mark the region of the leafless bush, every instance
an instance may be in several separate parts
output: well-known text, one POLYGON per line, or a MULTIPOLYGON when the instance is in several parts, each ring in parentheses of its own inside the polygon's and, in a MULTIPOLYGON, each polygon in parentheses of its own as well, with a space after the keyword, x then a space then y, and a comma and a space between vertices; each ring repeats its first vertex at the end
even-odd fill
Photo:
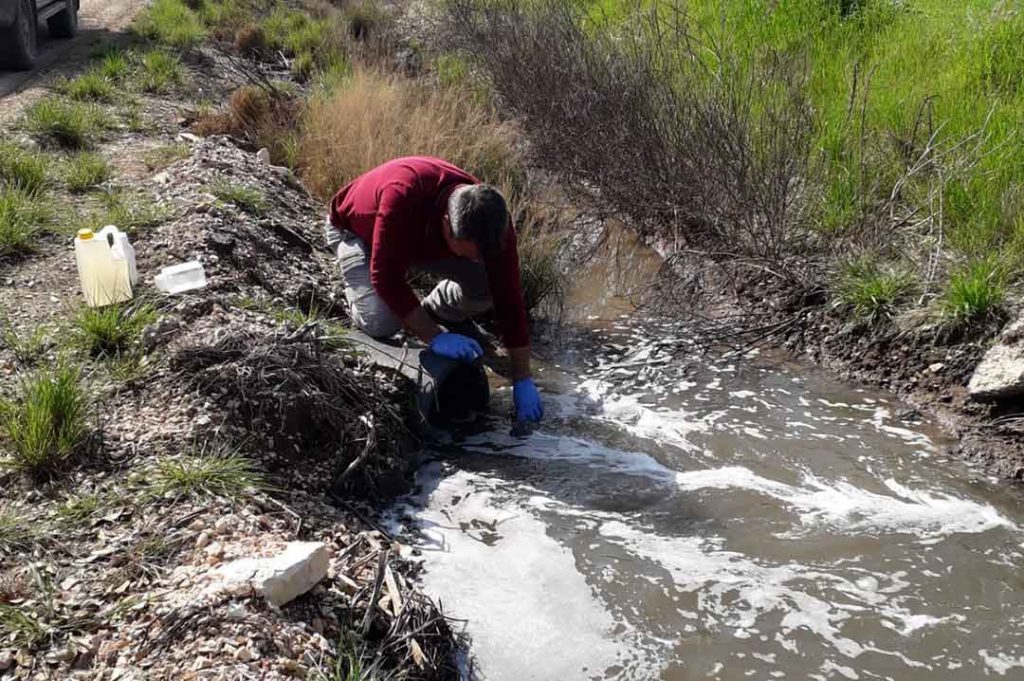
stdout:
POLYGON ((756 61, 761 67, 735 62, 712 44, 690 34, 680 5, 657 2, 657 11, 637 8, 635 22, 605 25, 582 12, 578 4, 553 0, 476 2, 472 0, 451 0, 449 8, 455 44, 478 59, 492 80, 495 91, 509 109, 525 119, 541 163, 591 187, 599 196, 631 217, 645 235, 680 253, 696 253, 715 262, 717 268, 754 263, 753 271, 794 281, 801 278, 801 257, 813 246, 807 225, 811 188, 807 186, 814 128, 809 105, 802 94, 807 67, 799 58, 780 55, 756 61))
MULTIPOLYGON (((309 323, 286 335, 268 335, 257 330, 240 327, 227 329, 208 340, 199 340, 181 348, 171 359, 171 367, 200 390, 222 401, 228 415, 248 430, 272 438, 278 451, 322 452, 335 456, 336 478, 359 457, 360 472, 395 468, 401 439, 407 435, 404 425, 404 416, 396 406, 402 402, 384 390, 386 384, 350 367, 335 353, 327 353, 320 324, 309 323)), ((366 478, 357 477, 348 481, 367 486, 366 478)))

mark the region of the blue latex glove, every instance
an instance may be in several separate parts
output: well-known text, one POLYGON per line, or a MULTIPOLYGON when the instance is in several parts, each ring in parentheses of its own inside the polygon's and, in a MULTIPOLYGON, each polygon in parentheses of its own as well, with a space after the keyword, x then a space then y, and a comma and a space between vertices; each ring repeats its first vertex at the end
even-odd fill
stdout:
POLYGON ((524 378, 515 382, 513 386, 513 397, 515 408, 515 420, 520 421, 540 421, 543 417, 543 407, 539 393, 532 378, 524 378))
POLYGON ((448 332, 437 334, 428 345, 430 349, 437 354, 451 359, 468 361, 472 361, 483 356, 482 348, 476 340, 460 334, 448 332))

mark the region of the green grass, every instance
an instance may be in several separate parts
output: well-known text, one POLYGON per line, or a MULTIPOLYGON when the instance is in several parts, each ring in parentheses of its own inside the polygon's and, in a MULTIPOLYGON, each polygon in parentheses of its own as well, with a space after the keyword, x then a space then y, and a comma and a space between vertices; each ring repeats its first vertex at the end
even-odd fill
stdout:
POLYGON ((105 498, 98 494, 90 493, 70 497, 55 508, 55 518, 62 524, 68 526, 75 526, 84 524, 92 520, 100 510, 106 507, 105 498))
POLYGON ((266 206, 266 201, 264 196, 259 190, 242 185, 225 181, 218 181, 210 185, 209 190, 215 197, 222 201, 233 204, 242 210, 255 216, 259 216, 264 213, 266 206))
POLYGON ((179 143, 175 144, 169 144, 158 147, 144 153, 142 157, 143 162, 150 171, 156 171, 161 170, 180 160, 187 158, 191 152, 191 146, 187 143, 179 143))
POLYGON ((30 615, 24 607, 0 603, 0 631, 4 632, 5 642, 16 648, 27 648, 32 649, 46 639, 47 634, 45 629, 34 616, 30 615))
POLYGON ((83 102, 96 102, 109 103, 115 100, 116 90, 113 82, 98 69, 93 69, 77 77, 61 80, 54 85, 54 90, 70 99, 83 102))
POLYGON ((109 180, 112 174, 112 168, 103 156, 95 153, 81 152, 69 158, 64 165, 64 176, 65 184, 71 192, 83 192, 96 187, 109 180))
POLYGON ((147 196, 115 191, 101 195, 105 210, 87 215, 75 226, 75 230, 85 228, 97 231, 106 225, 114 224, 122 231, 130 233, 154 226, 168 219, 170 210, 154 202, 147 196))
POLYGON ((34 250, 36 237, 50 225, 52 218, 51 210, 48 203, 39 197, 19 189, 5 188, 0 190, 0 257, 6 257, 23 255, 34 250))
POLYGON ((105 52, 100 58, 100 62, 96 67, 96 71, 104 78, 113 83, 120 83, 125 81, 132 72, 132 63, 129 53, 117 47, 113 47, 105 52))
POLYGON ((79 150, 91 146, 105 129, 111 126, 111 120, 105 112, 94 104, 70 101, 56 97, 46 97, 30 107, 25 114, 24 127, 43 144, 73 150, 79 150))
POLYGON ((0 503, 0 554, 26 549, 31 545, 36 535, 34 527, 15 506, 0 503))
POLYGON ((147 485, 155 496, 166 498, 186 498, 199 499, 213 497, 240 498, 251 490, 265 488, 264 478, 258 473, 250 460, 223 446, 211 445, 200 450, 177 456, 164 458, 158 461, 154 470, 147 472, 144 477, 147 485))
POLYGON ((23 366, 29 366, 35 364, 45 351, 47 338, 46 327, 39 325, 28 331, 18 331, 8 318, 0 318, 0 341, 14 356, 16 362, 23 366))
POLYGON ((974 322, 981 322, 998 317, 1003 311, 1003 306, 1006 296, 1006 277, 999 264, 992 260, 983 260, 974 263, 953 274, 950 278, 946 291, 940 301, 940 308, 944 318, 956 325, 962 325, 974 322))
POLYGON ((114 358, 130 353, 137 343, 144 328, 156 320, 157 314, 151 304, 137 301, 125 304, 116 304, 97 308, 83 307, 73 321, 73 340, 76 346, 91 357, 100 358, 114 358))
POLYGON ((49 159, 43 154, 30 152, 10 142, 0 142, 0 183, 7 187, 17 188, 29 194, 34 194, 45 189, 51 184, 49 159))
POLYGON ((22 380, 18 398, 4 402, 0 410, 0 426, 6 436, 5 446, 7 457, 2 463, 10 469, 39 478, 57 473, 82 446, 87 434, 86 418, 88 399, 79 367, 67 361, 61 361, 54 367, 37 371, 22 380))
POLYGON ((185 68, 179 57, 165 50, 154 50, 147 53, 142 57, 138 76, 139 86, 143 91, 158 94, 165 94, 184 83, 186 75, 185 68))
POLYGON ((840 303, 848 307, 856 320, 872 323, 886 321, 895 316, 901 306, 907 302, 917 287, 917 281, 911 274, 898 268, 884 266, 872 260, 866 259, 859 259, 846 264, 839 276, 838 298, 840 303))
MULTIPOLYGON (((714 72, 723 64, 736 63, 746 70, 764 70, 780 59, 808 65, 808 79, 800 88, 813 105, 815 182, 822 187, 816 207, 822 226, 833 228, 857 223, 888 198, 898 178, 921 156, 933 132, 937 151, 933 164, 913 176, 900 193, 900 201, 923 211, 938 209, 928 190, 940 181, 949 181, 944 208, 948 242, 954 250, 972 258, 996 251, 1024 206, 1017 198, 1024 175, 1024 147, 1017 137, 1024 112, 1024 14, 1018 4, 992 0, 914 0, 861 0, 844 14, 839 3, 820 0, 692 0, 686 4, 688 25, 702 46, 698 58, 714 72), (972 143, 953 152, 956 143, 984 129, 985 138, 976 154, 972 143)), ((592 0, 593 16, 606 13, 614 20, 599 30, 615 31, 630 24, 630 3, 623 0, 592 0)), ((764 103, 778 91, 769 80, 753 95, 752 110, 768 109, 764 103)))
POLYGON ((150 6, 143 10, 136 19, 135 28, 140 35, 159 43, 180 49, 190 49, 196 47, 206 36, 206 29, 197 13, 191 9, 181 0, 154 0, 150 6))

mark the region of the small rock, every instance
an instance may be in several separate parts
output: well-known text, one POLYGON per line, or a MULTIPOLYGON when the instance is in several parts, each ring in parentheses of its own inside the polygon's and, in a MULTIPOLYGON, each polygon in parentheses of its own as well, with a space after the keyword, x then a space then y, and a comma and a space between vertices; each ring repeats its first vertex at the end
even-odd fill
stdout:
POLYGON ((214 542, 205 547, 205 551, 208 556, 223 556, 224 552, 223 545, 219 542, 214 542))
POLYGON ((235 654, 236 659, 242 662, 249 662, 256 659, 257 655, 255 651, 254 651, 248 647, 242 647, 237 650, 235 654))
POLYGON ((256 157, 258 162, 262 165, 270 165, 271 158, 269 148, 263 147, 257 152, 256 157))
POLYGON ((237 520, 234 516, 228 515, 230 516, 225 516, 217 520, 214 525, 214 529, 219 533, 222 534, 230 532, 237 524, 237 520))
POLYGON ((209 532, 203 531, 198 535, 196 542, 196 549, 202 549, 209 545, 211 540, 211 536, 209 532))
POLYGON ((203 530, 206 526, 205 522, 201 519, 196 519, 188 525, 188 529, 194 532, 203 530))
POLYGON ((936 374, 942 371, 946 366, 942 363, 934 363, 929 365, 928 369, 931 373, 936 374))
POLYGON ((7 671, 12 666, 14 662, 14 658, 13 654, 9 651, 0 651, 0 672, 7 671))
POLYGON ((988 350, 976 368, 968 385, 969 395, 975 399, 995 399, 1011 397, 1024 393, 1024 347, 1020 344, 1007 345, 997 344, 988 350))
POLYGON ((182 132, 177 135, 176 141, 182 142, 185 141, 195 143, 199 142, 200 138, 196 135, 191 133, 186 132, 182 132))

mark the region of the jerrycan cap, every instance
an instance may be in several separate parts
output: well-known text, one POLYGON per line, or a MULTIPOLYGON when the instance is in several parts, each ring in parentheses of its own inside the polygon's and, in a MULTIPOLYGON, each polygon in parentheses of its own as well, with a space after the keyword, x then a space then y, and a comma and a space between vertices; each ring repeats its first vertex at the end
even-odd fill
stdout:
POLYGON ((80 240, 88 240, 93 238, 94 234, 92 230, 87 228, 82 229, 78 230, 77 235, 80 240))

